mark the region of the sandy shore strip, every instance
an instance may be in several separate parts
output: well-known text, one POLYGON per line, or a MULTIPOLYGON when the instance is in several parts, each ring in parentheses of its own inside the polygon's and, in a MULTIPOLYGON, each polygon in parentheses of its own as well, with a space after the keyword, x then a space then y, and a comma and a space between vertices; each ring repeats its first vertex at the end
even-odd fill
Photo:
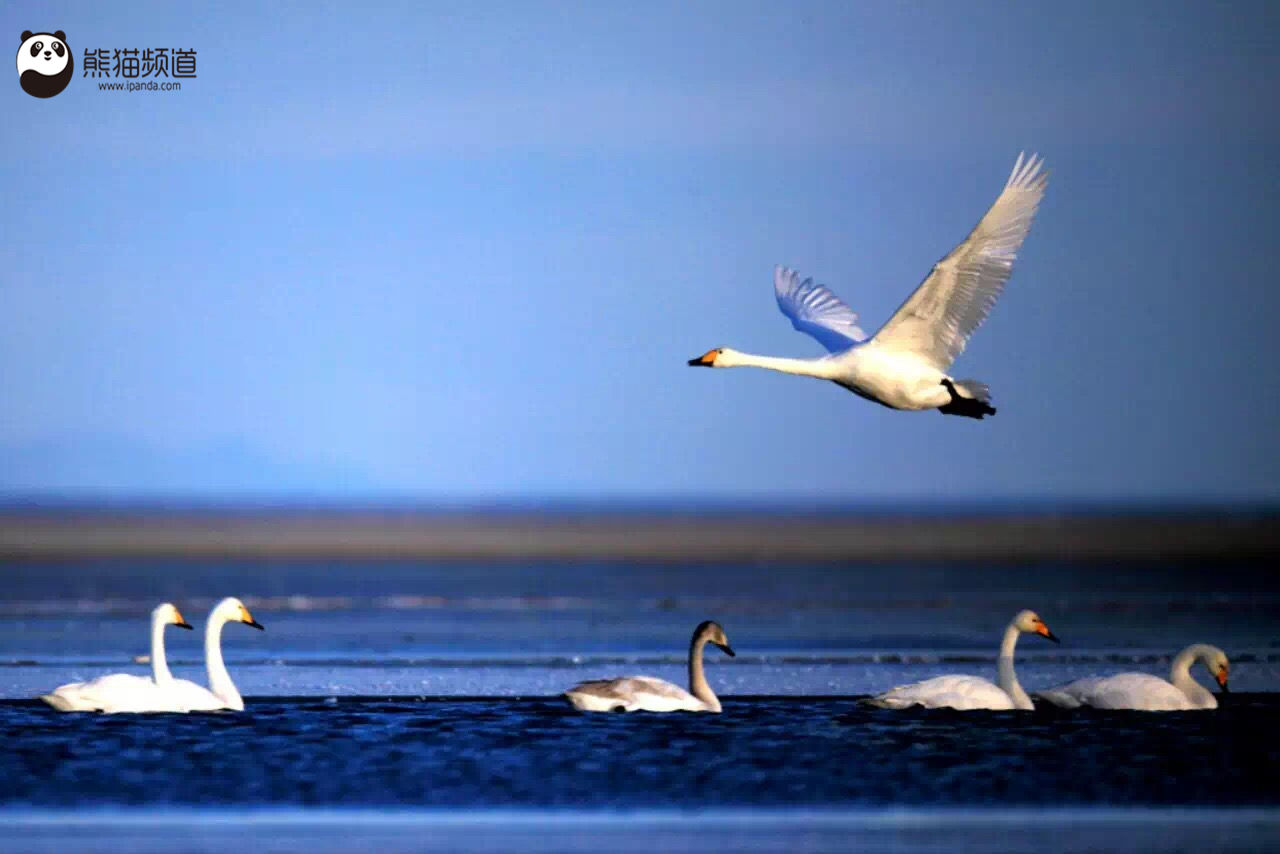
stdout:
POLYGON ((1280 555, 1280 512, 1246 513, 990 514, 834 513, 812 514, 717 513, 699 514, 633 513, 349 511, 233 511, 45 510, 0 511, 0 560, 39 560, 98 557, 429 559, 594 559, 700 561, 786 560, 801 561, 898 561, 1271 560, 1280 555))

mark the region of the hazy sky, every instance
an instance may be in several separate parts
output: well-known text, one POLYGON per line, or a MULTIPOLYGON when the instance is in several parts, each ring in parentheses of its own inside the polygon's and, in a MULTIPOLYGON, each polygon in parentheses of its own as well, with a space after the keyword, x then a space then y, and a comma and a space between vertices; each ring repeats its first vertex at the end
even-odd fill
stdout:
POLYGON ((1273 4, 641 3, 215 4, 196 12, 168 4, 4 3, 0 23, 15 56, 23 30, 65 30, 78 67, 66 92, 44 101, 23 93, 11 60, 0 131, 5 206, 0 229, 0 496, 449 500, 638 499, 809 501, 1076 499, 1280 499, 1280 376, 1276 327, 1280 309, 1280 13, 1273 4), (874 331, 987 209, 1021 149, 1040 151, 1053 172, 1047 196, 1004 297, 952 372, 990 382, 1000 414, 984 421, 884 410, 828 383, 755 371, 690 370, 684 361, 716 345, 794 357, 823 352, 775 310, 771 271, 783 262, 832 286, 874 331), (84 49, 195 48, 198 74, 178 92, 105 92, 82 74, 84 49))

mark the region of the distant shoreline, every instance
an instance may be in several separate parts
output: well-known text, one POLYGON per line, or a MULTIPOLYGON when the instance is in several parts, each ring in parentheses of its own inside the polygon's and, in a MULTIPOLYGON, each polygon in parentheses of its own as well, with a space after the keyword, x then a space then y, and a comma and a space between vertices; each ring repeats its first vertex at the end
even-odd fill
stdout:
POLYGON ((140 509, 9 508, 0 512, 0 560, 50 560, 91 558, 426 559, 459 561, 521 559, 694 561, 956 561, 967 562, 1271 560, 1280 555, 1280 514, 1272 510, 1239 513, 1134 511, 1110 513, 1007 512, 987 513, 821 512, 776 514, 728 511, 709 513, 651 512, 491 511, 191 510, 156 512, 140 509))

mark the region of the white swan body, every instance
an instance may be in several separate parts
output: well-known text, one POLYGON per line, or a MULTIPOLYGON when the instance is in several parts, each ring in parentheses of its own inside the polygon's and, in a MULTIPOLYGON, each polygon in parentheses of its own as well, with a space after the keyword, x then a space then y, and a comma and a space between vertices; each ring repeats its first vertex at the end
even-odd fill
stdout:
POLYGON ((1025 610, 1018 613, 1006 628, 1002 641, 998 662, 999 685, 978 676, 958 675, 942 676, 894 688, 869 700, 870 704, 884 708, 900 709, 916 706, 962 710, 1030 710, 1034 708, 1030 698, 1017 680, 1013 664, 1013 655, 1018 637, 1023 632, 1039 634, 1055 642, 1059 642, 1035 612, 1025 610))
POLYGON ((688 664, 690 687, 687 691, 667 681, 647 676, 636 676, 583 682, 565 692, 565 696, 575 708, 584 711, 721 712, 721 704, 706 681, 703 666, 703 649, 708 642, 713 643, 731 657, 735 655, 720 625, 713 621, 705 621, 696 628, 691 639, 688 664))
POLYGON ((906 708, 912 706, 921 706, 927 708, 949 708, 959 710, 1009 710, 1031 708, 1018 703, 1011 691, 1004 689, 984 678, 967 675, 950 675, 937 677, 917 683, 897 687, 876 698, 873 703, 885 708, 906 708))
POLYGON ((98 711, 106 713, 180 712, 186 710, 169 691, 174 681, 167 665, 163 639, 164 627, 171 624, 191 630, 175 606, 170 603, 163 603, 155 608, 151 615, 151 650, 152 678, 122 673, 106 675, 93 680, 62 685, 40 698, 58 711, 98 711))
POLYGON ((244 702, 231 679, 223 661, 220 646, 221 631, 224 624, 232 621, 241 622, 260 630, 265 628, 255 621, 241 601, 233 596, 222 600, 212 609, 206 622, 205 645, 206 668, 210 684, 207 688, 185 679, 174 680, 167 690, 189 711, 244 710, 244 702))
POLYGON ((942 413, 977 418, 994 414, 987 386, 979 381, 953 378, 946 373, 999 297, 1047 187, 1047 174, 1041 171, 1044 160, 1020 154, 1002 193, 968 237, 941 260, 891 318, 870 341, 858 325, 858 316, 830 290, 782 266, 775 268, 775 295, 780 309, 797 330, 811 335, 827 348, 830 354, 813 360, 760 356, 725 348, 714 349, 687 363, 692 366, 719 367, 751 366, 832 381, 865 398, 897 410, 939 409, 942 413))
POLYGON ((1174 711, 1216 709, 1218 705, 1217 698, 1190 675, 1190 668, 1197 661, 1201 661, 1226 693, 1229 674, 1229 661, 1222 649, 1206 644, 1194 644, 1181 651, 1174 659, 1169 682, 1151 674, 1132 672, 1105 677, 1089 677, 1037 693, 1036 697, 1062 708, 1077 708, 1087 706, 1095 708, 1155 711, 1174 711))

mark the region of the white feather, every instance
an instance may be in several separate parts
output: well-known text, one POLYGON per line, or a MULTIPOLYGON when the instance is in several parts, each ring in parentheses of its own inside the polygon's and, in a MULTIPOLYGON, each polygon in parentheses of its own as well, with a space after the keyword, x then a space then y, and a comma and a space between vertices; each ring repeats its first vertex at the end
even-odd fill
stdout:
POLYGON ((967 238, 942 259, 873 339, 886 348, 919 354, 940 371, 946 371, 964 349, 969 337, 982 323, 1002 291, 1046 189, 1048 174, 1042 171, 1043 160, 1034 155, 1027 157, 1020 154, 1002 193, 967 238))
POLYGON ((1062 708, 1078 708, 1084 706, 1106 709, 1122 709, 1152 711, 1173 711, 1217 708, 1217 699, 1190 675, 1190 666, 1199 660, 1215 677, 1221 671, 1224 684, 1230 663, 1221 649, 1207 644, 1193 644, 1180 652, 1173 660, 1169 681, 1150 674, 1131 672, 1104 677, 1087 677, 1037 693, 1037 697, 1062 708))
POLYGON ((991 681, 976 676, 962 675, 946 675, 903 686, 896 687, 874 699, 874 704, 886 708, 900 709, 915 706, 930 708, 950 708, 960 710, 1009 710, 1015 708, 1011 697, 991 681))
POLYGON ((790 319, 794 328, 815 338, 830 352, 838 352, 866 339, 868 335, 857 325, 858 315, 825 286, 814 283, 812 278, 800 279, 798 272, 778 265, 775 269, 775 294, 780 311, 790 319))
POLYGON ((587 711, 647 711, 660 712, 683 711, 709 711, 707 704, 695 697, 687 691, 667 681, 647 676, 631 676, 614 679, 584 682, 567 691, 565 695, 576 709, 587 711))

